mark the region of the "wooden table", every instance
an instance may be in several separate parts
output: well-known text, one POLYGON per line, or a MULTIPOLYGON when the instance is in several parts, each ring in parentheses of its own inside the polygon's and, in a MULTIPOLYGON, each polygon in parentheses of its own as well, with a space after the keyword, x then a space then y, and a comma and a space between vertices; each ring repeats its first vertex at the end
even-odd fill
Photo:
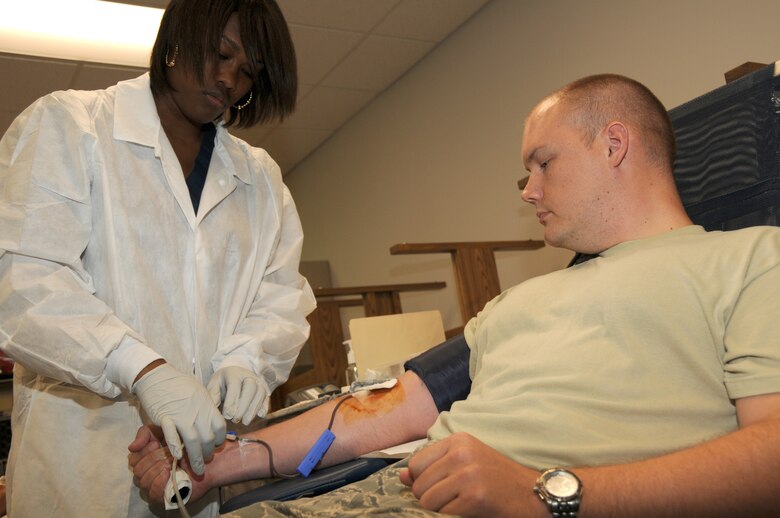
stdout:
POLYGON ((464 323, 477 314, 484 306, 490 300, 500 293, 500 288, 496 263, 494 255, 495 251, 518 250, 535 250, 544 246, 544 242, 536 240, 519 241, 457 242, 431 243, 402 243, 394 245, 389 249, 392 255, 411 254, 449 253, 452 258, 459 295, 460 308, 464 323))
POLYGON ((325 297, 360 295, 366 316, 375 316, 402 313, 400 298, 400 292, 419 291, 439 289, 446 287, 446 282, 429 282, 427 283, 418 283, 383 285, 336 288, 317 288, 313 290, 318 301, 325 297))

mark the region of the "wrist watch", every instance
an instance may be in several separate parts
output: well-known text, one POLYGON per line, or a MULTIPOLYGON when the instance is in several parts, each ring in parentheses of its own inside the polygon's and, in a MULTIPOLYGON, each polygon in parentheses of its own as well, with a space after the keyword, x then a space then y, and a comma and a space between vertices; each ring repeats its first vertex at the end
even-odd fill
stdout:
POLYGON ((553 518, 576 518, 581 500, 583 490, 581 481, 575 474, 562 468, 552 468, 543 472, 536 482, 534 491, 547 506, 553 518))

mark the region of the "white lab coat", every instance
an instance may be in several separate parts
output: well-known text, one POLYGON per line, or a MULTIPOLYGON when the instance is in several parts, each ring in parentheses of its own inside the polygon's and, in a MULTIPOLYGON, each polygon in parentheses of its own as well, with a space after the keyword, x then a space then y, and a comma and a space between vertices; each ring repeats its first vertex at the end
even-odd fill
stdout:
POLYGON ((305 317, 314 307, 314 297, 305 279, 297 273, 303 236, 296 209, 276 164, 265 151, 248 146, 220 127, 197 216, 194 212, 180 165, 161 127, 150 90, 148 74, 101 91, 56 92, 39 100, 18 117, 0 143, 0 348, 17 362, 14 383, 13 439, 9 470, 9 508, 13 516, 150 516, 147 504, 140 501, 127 464, 127 447, 141 423, 138 403, 127 391, 132 381, 125 365, 142 366, 159 356, 205 383, 219 366, 240 365, 262 375, 271 390, 285 381, 309 330, 305 317))

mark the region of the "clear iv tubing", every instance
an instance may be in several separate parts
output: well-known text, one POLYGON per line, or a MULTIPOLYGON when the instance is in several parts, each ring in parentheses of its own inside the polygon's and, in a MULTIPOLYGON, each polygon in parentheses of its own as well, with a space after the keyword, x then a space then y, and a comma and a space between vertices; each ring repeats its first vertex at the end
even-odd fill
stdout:
POLYGON ((171 470, 171 475, 174 491, 174 493, 180 514, 184 518, 191 518, 186 508, 181 496, 178 486, 176 478, 177 465, 177 461, 176 457, 173 457, 172 465, 171 470))
MULTIPOLYGON (((267 450, 269 463, 269 473, 274 477, 287 479, 298 478, 300 474, 288 474, 277 471, 274 465, 273 458, 273 452, 271 446, 265 441, 258 439, 252 439, 237 437, 238 444, 258 444, 262 446, 267 450)), ((331 430, 335 420, 336 413, 339 407, 353 396, 350 394, 340 400, 333 408, 327 430, 331 430)))
MULTIPOLYGON (((248 443, 255 444, 259 444, 267 450, 269 463, 269 473, 273 476, 286 479, 298 478, 299 474, 290 474, 282 473, 276 470, 273 461, 273 451, 269 444, 259 439, 252 439, 237 437, 239 445, 248 443)), ((183 518, 191 518, 182 500, 176 479, 177 460, 174 456, 172 463, 172 468, 171 475, 175 496, 180 513, 183 518)), ((331 430, 335 420, 336 413, 339 407, 354 396, 350 394, 339 401, 335 406, 331 414, 330 420, 328 425, 327 430, 331 430)))

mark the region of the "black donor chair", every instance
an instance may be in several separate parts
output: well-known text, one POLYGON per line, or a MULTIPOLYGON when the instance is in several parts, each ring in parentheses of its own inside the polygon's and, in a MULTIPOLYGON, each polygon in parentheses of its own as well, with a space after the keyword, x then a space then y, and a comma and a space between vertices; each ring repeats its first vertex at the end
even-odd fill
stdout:
POLYGON ((778 226, 780 206, 780 84, 779 62, 749 74, 669 111, 674 126, 677 143, 677 156, 674 174, 683 202, 692 220, 709 230, 731 230, 750 226, 765 225, 778 226))

